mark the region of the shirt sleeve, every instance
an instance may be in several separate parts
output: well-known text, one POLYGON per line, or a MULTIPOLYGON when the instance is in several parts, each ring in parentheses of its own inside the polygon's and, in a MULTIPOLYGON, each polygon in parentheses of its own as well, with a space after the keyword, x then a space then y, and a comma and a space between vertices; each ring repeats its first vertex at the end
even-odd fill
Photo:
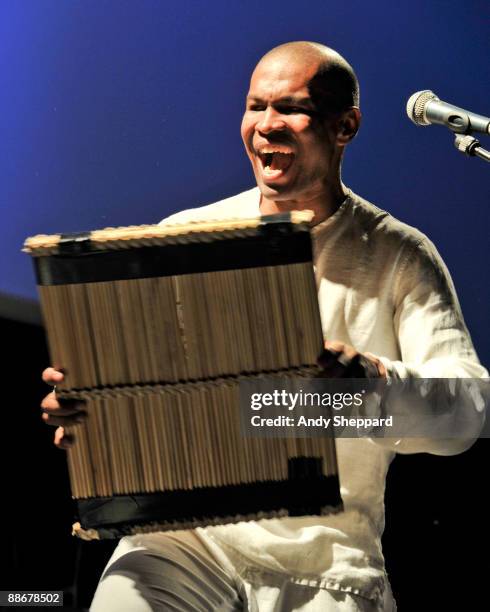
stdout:
MULTIPOLYGON (((478 436, 484 423, 488 372, 479 362, 464 320, 452 280, 445 264, 434 246, 427 238, 423 238, 408 251, 401 264, 394 284, 393 295, 395 310, 394 325, 399 344, 401 359, 396 362, 380 356, 387 370, 388 377, 394 379, 437 379, 429 389, 415 397, 411 397, 412 401, 396 406, 396 412, 405 411, 416 417, 433 416, 434 404, 447 404, 448 410, 441 417, 441 430, 455 437, 441 438, 409 438, 398 440, 391 438, 379 439, 380 443, 402 453, 427 452, 443 455, 456 454, 468 448, 478 436), (454 385, 454 379, 487 379, 476 386, 468 383, 454 385), (447 384, 439 379, 448 379, 447 384)), ((391 393, 389 402, 397 402, 391 393)), ((394 406, 387 405, 387 411, 394 410, 394 406)))

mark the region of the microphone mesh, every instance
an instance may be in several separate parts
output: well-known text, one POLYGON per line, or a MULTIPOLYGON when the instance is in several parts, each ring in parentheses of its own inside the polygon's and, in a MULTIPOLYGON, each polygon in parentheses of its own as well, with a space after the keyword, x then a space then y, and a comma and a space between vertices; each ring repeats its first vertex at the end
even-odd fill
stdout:
POLYGON ((425 105, 431 100, 439 98, 430 90, 425 90, 414 93, 408 100, 406 109, 408 117, 417 125, 424 126, 430 125, 430 122, 425 119, 425 105))

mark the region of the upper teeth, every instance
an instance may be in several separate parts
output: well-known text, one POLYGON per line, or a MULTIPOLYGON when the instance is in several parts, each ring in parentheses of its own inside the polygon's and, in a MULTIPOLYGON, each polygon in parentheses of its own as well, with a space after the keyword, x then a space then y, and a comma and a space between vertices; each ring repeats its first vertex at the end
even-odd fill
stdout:
POLYGON ((292 152, 288 151, 281 150, 276 148, 268 147, 266 147, 260 150, 260 154, 272 154, 277 153, 288 154, 292 154, 292 152))

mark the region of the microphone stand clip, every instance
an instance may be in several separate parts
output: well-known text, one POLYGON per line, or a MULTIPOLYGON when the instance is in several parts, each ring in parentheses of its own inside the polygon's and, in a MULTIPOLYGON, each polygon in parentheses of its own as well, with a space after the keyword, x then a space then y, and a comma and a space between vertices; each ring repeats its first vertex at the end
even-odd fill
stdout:
POLYGON ((476 156, 490 163, 490 151, 487 150, 480 146, 480 142, 474 137, 468 134, 467 135, 458 133, 455 133, 455 139, 454 144, 457 149, 462 153, 468 156, 476 156))

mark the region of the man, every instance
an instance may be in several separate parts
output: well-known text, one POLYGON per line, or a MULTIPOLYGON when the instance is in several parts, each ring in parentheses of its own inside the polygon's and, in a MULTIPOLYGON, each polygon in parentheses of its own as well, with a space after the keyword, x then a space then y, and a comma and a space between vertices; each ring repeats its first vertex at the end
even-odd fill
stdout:
MULTIPOLYGON (((315 43, 299 42, 278 46, 263 57, 253 73, 241 130, 245 147, 252 164, 258 188, 221 202, 175 215, 164 222, 258 215, 305 208, 314 211, 313 243, 318 291, 327 350, 320 360, 326 376, 341 377, 350 363, 361 354, 381 377, 484 377, 486 372, 478 363, 448 273, 433 246, 420 232, 401 223, 352 193, 341 181, 340 170, 344 149, 355 136, 360 124, 358 82, 350 65, 333 50, 315 43)), ((380 541, 384 523, 384 486, 386 473, 395 451, 453 454, 466 449, 481 427, 481 413, 475 408, 465 419, 464 439, 442 440, 338 439, 337 446, 344 512, 334 516, 299 517, 252 522, 167 534, 152 534, 123 539, 104 573, 93 601, 92 610, 312 610, 391 610, 395 608, 384 567, 380 541)), ((52 393, 42 403, 45 421, 59 426, 82 417, 81 410, 60 405, 52 393)), ((43 379, 54 384, 62 380, 63 374, 48 368, 43 379)), ((56 444, 68 445, 61 428, 56 431, 56 444)))

